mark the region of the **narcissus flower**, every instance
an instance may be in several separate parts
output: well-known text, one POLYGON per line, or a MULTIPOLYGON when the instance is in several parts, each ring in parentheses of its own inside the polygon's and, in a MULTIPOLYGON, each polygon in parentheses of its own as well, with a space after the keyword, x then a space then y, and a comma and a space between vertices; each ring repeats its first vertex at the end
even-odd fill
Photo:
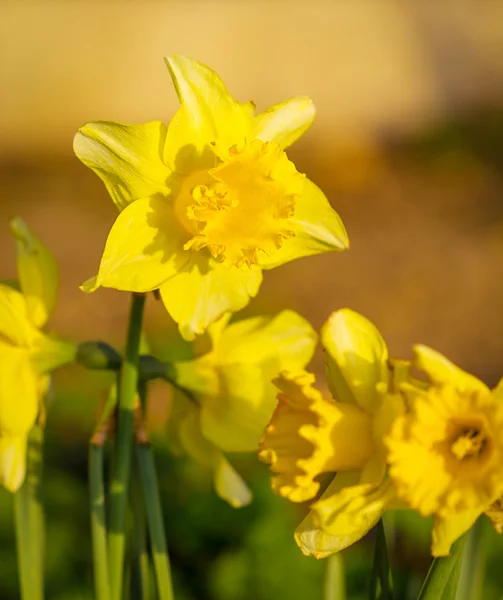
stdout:
POLYGON ((146 292, 159 289, 163 302, 186 339, 191 339, 226 312, 242 309, 259 290, 263 269, 270 269, 302 256, 347 248, 348 240, 343 224, 318 187, 297 171, 284 150, 304 133, 314 119, 315 111, 310 98, 300 97, 285 101, 256 116, 253 103, 239 103, 232 98, 220 78, 208 67, 183 56, 173 56, 166 60, 181 106, 167 128, 161 121, 134 126, 110 122, 88 123, 79 130, 74 143, 76 155, 103 180, 120 212, 109 234, 97 276, 83 284, 84 291, 90 292, 101 286, 136 292, 146 292))
POLYGON ((35 422, 48 384, 48 372, 73 360, 76 346, 56 339, 41 332, 40 328, 45 325, 54 307, 58 281, 58 271, 54 257, 31 232, 21 219, 15 219, 10 223, 16 242, 18 275, 21 292, 5 284, 0 284, 0 483, 10 491, 15 491, 24 480, 26 465, 27 435, 35 422))
POLYGON ((274 317, 255 317, 227 325, 228 315, 209 328, 213 346, 209 353, 190 361, 176 363, 170 368, 169 379, 187 393, 192 401, 187 400, 177 405, 177 410, 171 421, 183 448, 194 458, 213 469, 215 474, 215 486, 219 495, 235 506, 246 504, 251 497, 247 487, 225 457, 223 452, 251 452, 257 450, 260 437, 275 408, 274 389, 271 381, 275 373, 286 368, 302 369, 312 357, 316 343, 316 334, 307 321, 292 311, 284 311, 274 317))
MULTIPOLYGON (((328 383, 333 398, 326 397, 313 387, 314 376, 306 372, 284 372, 274 380, 279 389, 278 404, 261 442, 260 458, 271 465, 271 469, 276 475, 272 480, 272 487, 279 494, 297 502, 313 499, 319 491, 319 476, 324 473, 338 473, 319 500, 312 505, 310 514, 297 530, 295 538, 303 552, 320 558, 346 547, 361 538, 376 522, 395 497, 394 487, 386 476, 386 451, 383 440, 393 421, 404 409, 401 396, 390 393, 392 374, 388 366, 388 353, 385 343, 375 326, 359 314, 346 309, 332 314, 322 329, 321 336, 326 355, 326 367, 328 383)), ((400 365, 403 371, 407 373, 406 365, 400 365)))
POLYGON ((440 354, 424 346, 416 346, 414 364, 429 377, 431 384, 425 391, 412 386, 402 386, 410 411, 397 419, 386 442, 389 449, 390 476, 395 483, 400 498, 423 515, 434 515, 432 551, 433 556, 448 556, 452 542, 471 527, 480 514, 486 511, 497 513, 498 501, 503 493, 503 400, 501 387, 492 392, 479 380, 457 367, 440 354))

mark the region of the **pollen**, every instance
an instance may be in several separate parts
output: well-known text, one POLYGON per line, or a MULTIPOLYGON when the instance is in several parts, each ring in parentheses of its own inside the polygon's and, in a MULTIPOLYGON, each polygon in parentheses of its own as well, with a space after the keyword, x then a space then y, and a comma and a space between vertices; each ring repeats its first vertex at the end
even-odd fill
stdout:
POLYGON ((184 249, 198 251, 206 248, 216 260, 238 267, 260 265, 262 258, 269 256, 282 247, 285 242, 296 235, 293 219, 295 212, 296 201, 303 188, 304 175, 300 174, 281 148, 276 144, 254 140, 227 147, 217 142, 213 145, 217 164, 205 174, 204 183, 195 184, 190 191, 191 200, 186 206, 186 217, 192 224, 193 237, 185 244, 184 249))

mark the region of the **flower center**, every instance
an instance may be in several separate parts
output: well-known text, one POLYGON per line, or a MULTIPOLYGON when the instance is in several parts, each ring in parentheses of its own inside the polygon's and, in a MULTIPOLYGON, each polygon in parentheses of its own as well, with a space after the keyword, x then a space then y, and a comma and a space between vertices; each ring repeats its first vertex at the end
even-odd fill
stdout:
POLYGON ((197 251, 206 247, 215 259, 237 266, 259 264, 261 256, 268 256, 281 247, 284 241, 296 235, 290 218, 294 215, 296 199, 302 190, 304 176, 297 172, 295 167, 278 145, 255 140, 226 148, 216 141, 213 148, 220 164, 206 172, 205 183, 191 187, 191 201, 186 206, 186 219, 190 221, 195 234, 183 247, 197 251))
POLYGON ((484 431, 477 427, 465 427, 460 430, 456 439, 451 444, 451 451, 457 459, 461 461, 473 459, 482 456, 488 447, 488 440, 484 431))

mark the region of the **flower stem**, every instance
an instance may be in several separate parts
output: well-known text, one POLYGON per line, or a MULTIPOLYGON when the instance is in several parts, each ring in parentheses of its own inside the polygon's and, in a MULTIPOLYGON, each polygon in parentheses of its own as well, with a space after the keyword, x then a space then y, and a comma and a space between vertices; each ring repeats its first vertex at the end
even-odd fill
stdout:
POLYGON ((92 540, 95 589, 95 594, 96 600, 111 600, 108 566, 106 525, 105 502, 105 496, 103 478, 103 460, 104 449, 102 444, 96 444, 91 441, 89 449, 89 480, 92 540))
POLYGON ((112 476, 110 488, 109 550, 109 560, 112 596, 112 600, 122 600, 122 590, 124 567, 125 537, 125 516, 127 504, 131 457, 133 422, 133 410, 138 380, 138 356, 145 299, 145 295, 133 294, 132 297, 125 355, 121 370, 118 394, 117 432, 112 476))
POLYGON ((165 532, 154 460, 149 443, 137 444, 137 454, 139 469, 143 487, 149 532, 150 536, 159 600, 173 600, 174 596, 173 592, 169 559, 165 537, 165 532))
POLYGON ((376 525, 376 537, 374 557, 369 598, 371 600, 376 600, 377 596, 378 579, 381 584, 381 600, 393 600, 393 595, 391 582, 391 578, 385 534, 381 518, 376 525))
POLYGON ((133 483, 131 491, 131 503, 133 512, 134 520, 135 552, 136 556, 136 569, 138 589, 137 597, 141 600, 149 600, 150 566, 149 555, 147 545, 147 530, 145 514, 145 509, 141 489, 141 484, 137 464, 133 469, 132 475, 133 479, 133 483))
POLYGON ((35 425, 29 435, 27 457, 27 474, 24 482, 15 494, 14 501, 17 550, 22 600, 42 600, 44 594, 43 559, 44 541, 43 526, 44 522, 41 495, 41 481, 43 430, 40 425, 35 425))
POLYGON ((461 554, 466 538, 466 534, 455 542, 452 547, 450 556, 443 557, 434 559, 430 567, 422 586, 417 600, 437 600, 441 598, 453 571, 457 561, 461 559, 461 554))
POLYGON ((484 546, 482 543, 482 519, 478 519, 468 534, 463 554, 459 557, 460 567, 459 582, 457 588, 456 600, 481 600, 483 597, 483 590, 485 563, 485 555, 484 546))
POLYGON ((344 565, 341 553, 338 552, 331 555, 325 562, 325 570, 324 587, 323 600, 345 600, 346 598, 345 582, 344 569, 344 565))

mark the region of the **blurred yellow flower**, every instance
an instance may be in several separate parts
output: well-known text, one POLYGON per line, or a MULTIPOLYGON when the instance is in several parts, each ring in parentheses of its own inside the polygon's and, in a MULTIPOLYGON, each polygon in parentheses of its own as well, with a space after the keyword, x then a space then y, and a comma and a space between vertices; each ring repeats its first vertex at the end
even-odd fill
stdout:
MULTIPOLYGON (((386 450, 382 441, 393 421, 404 409, 401 396, 389 393, 391 376, 386 345, 374 325, 358 313, 346 309, 334 312, 322 328, 321 337, 325 351, 327 379, 333 398, 326 398, 313 387, 314 376, 304 372, 284 372, 274 381, 280 390, 279 403, 261 442, 260 458, 269 463, 276 476, 271 480, 274 491, 294 501, 301 502, 314 498, 319 490, 318 475, 331 472, 337 475, 318 501, 314 503, 308 516, 296 531, 296 540, 303 552, 320 558, 342 549, 361 538, 376 522, 395 497, 394 487, 386 476, 386 450)), ((407 374, 406 364, 397 370, 407 374)))
POLYGON ((495 504, 503 493, 503 405, 500 390, 494 394, 480 381, 457 367, 440 354, 424 346, 416 346, 414 365, 428 375, 432 385, 426 390, 404 385, 403 389, 410 411, 396 420, 386 441, 389 451, 390 475, 396 485, 399 497, 422 514, 434 516, 432 556, 448 555, 452 543, 471 526, 482 512, 497 508, 495 504))
POLYGON ((159 289, 163 302, 186 339, 193 339, 224 313, 241 309, 258 293, 263 269, 270 269, 300 257, 348 247, 348 238, 342 222, 322 192, 299 172, 286 156, 285 149, 303 134, 313 121, 315 113, 312 101, 305 97, 294 98, 276 105, 255 117, 252 102, 243 104, 234 100, 217 74, 207 67, 187 57, 173 56, 166 60, 181 106, 167 129, 162 122, 133 125, 105 122, 87 123, 76 135, 74 145, 76 155, 102 179, 120 211, 108 237, 97 276, 86 282, 81 289, 90 293, 100 286, 137 292, 159 289))
POLYGON ((48 384, 47 373, 60 366, 73 360, 75 353, 75 346, 46 335, 39 330, 47 321, 54 306, 58 280, 57 266, 54 257, 31 232, 23 221, 17 218, 10 223, 16 242, 18 274, 21 292, 5 284, 0 284, 0 481, 9 491, 15 491, 22 483, 25 477, 27 436, 35 421, 48 384))
POLYGON ((173 363, 168 378, 189 396, 190 400, 177 397, 177 411, 171 419, 171 431, 175 432, 183 449, 201 463, 213 469, 216 492, 234 506, 242 506, 250 501, 251 496, 245 484, 226 458, 223 452, 251 452, 257 450, 259 439, 274 410, 275 404, 272 377, 284 368, 301 369, 309 362, 314 351, 317 336, 307 321, 292 311, 284 311, 274 317, 255 317, 227 325, 228 315, 211 326, 209 330, 212 340, 211 351, 191 361, 173 363))

